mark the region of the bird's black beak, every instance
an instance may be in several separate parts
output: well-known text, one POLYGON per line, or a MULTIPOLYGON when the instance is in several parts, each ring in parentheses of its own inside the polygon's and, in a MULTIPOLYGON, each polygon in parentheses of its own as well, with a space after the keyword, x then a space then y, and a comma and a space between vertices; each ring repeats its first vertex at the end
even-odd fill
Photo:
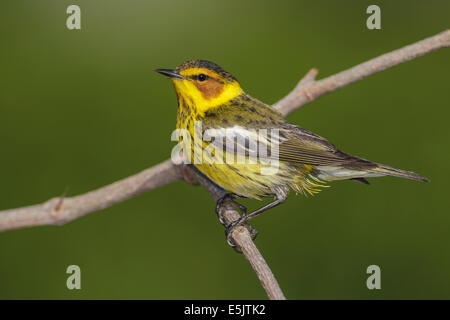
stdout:
POLYGON ((168 77, 174 79, 180 79, 184 78, 179 74, 179 71, 171 69, 156 69, 155 71, 168 77))

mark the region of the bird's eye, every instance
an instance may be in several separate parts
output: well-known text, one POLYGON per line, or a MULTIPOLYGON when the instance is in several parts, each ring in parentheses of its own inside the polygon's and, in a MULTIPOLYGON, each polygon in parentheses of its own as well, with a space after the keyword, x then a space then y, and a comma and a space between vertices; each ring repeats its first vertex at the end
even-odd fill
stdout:
POLYGON ((198 80, 200 81, 204 81, 208 78, 207 75, 203 74, 199 74, 198 76, 198 80))

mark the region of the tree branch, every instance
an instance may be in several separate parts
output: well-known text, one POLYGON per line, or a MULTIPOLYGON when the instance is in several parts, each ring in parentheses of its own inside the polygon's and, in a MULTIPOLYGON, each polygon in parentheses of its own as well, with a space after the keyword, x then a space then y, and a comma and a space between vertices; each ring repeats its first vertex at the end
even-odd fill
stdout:
MULTIPOLYGON (((216 201, 225 192, 187 166, 176 166, 169 159, 162 163, 137 174, 85 194, 69 198, 61 197, 51 199, 41 204, 20 208, 0 211, 0 231, 40 225, 63 224, 87 214, 101 210, 145 192, 177 180, 185 180, 190 183, 197 182, 204 186, 216 201)), ((315 81, 318 71, 312 68, 289 94, 274 105, 282 114, 286 115, 323 95, 378 72, 426 54, 441 48, 450 47, 450 29, 436 35, 383 55, 321 80, 315 81)), ((247 258, 262 284, 270 299, 285 299, 283 294, 269 267, 253 242, 249 230, 244 226, 240 226, 233 231, 232 238, 247 258)), ((225 204, 222 209, 222 216, 227 224, 237 220, 240 216, 236 209, 229 204, 225 204)))
POLYGON ((299 84, 289 94, 274 105, 282 114, 286 115, 313 100, 327 93, 331 92, 376 73, 442 48, 450 47, 450 29, 436 35, 415 43, 382 55, 331 76, 318 81, 313 81, 318 72, 315 69, 311 70, 299 84))
MULTIPOLYGON (((270 300, 285 300, 285 297, 271 270, 260 252, 255 245, 247 226, 237 226, 232 233, 232 241, 238 246, 240 250, 245 256, 251 265, 267 294, 270 300)), ((225 195, 225 191, 212 183, 206 178, 195 170, 191 169, 190 174, 209 192, 215 202, 225 195)), ((236 208, 229 203, 225 203, 221 210, 221 215, 224 220, 225 225, 228 225, 240 218, 240 215, 236 208)))
POLYGON ((144 192, 164 185, 174 181, 183 179, 182 167, 174 165, 170 159, 130 177, 118 181, 104 187, 81 195, 69 198, 61 197, 53 198, 41 204, 15 209, 0 211, 0 231, 32 226, 47 225, 58 225, 66 223, 92 212, 98 211, 138 195, 144 192))

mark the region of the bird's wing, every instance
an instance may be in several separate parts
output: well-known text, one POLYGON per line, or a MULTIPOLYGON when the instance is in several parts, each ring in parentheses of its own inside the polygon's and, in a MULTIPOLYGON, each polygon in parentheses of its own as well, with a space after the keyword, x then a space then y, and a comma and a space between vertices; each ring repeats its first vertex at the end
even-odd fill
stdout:
MULTIPOLYGON (((228 104, 207 112, 205 116, 202 120, 202 137, 208 141, 210 151, 212 146, 217 151, 221 150, 229 157, 230 153, 234 153, 234 155, 245 157, 256 157, 270 160, 271 155, 270 152, 272 143, 278 145, 279 141, 271 137, 271 129, 280 126, 277 124, 285 122, 281 115, 276 110, 249 96, 233 101, 228 104)), ((219 158, 223 155, 219 153, 219 158)))
POLYGON ((339 150, 327 140, 311 132, 293 125, 289 124, 289 129, 282 131, 281 135, 283 139, 279 147, 279 159, 286 162, 299 163, 317 166, 330 166, 356 163, 359 158, 354 157, 339 150))
POLYGON ((222 147, 225 152, 225 146, 233 146, 233 151, 244 155, 255 154, 261 159, 272 159, 277 158, 281 161, 316 166, 339 166, 343 165, 358 166, 367 161, 342 152, 327 140, 309 131, 287 122, 275 109, 250 97, 251 101, 247 103, 240 103, 229 105, 204 118, 204 128, 223 138, 213 140, 212 144, 218 148, 222 147))

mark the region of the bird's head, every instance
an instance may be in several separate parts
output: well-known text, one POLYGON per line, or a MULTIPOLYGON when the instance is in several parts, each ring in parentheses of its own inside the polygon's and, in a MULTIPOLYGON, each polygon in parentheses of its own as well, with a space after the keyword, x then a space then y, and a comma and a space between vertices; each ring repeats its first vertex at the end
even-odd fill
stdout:
POLYGON ((216 64, 205 60, 191 60, 182 64, 175 69, 157 69, 156 71, 172 79, 179 100, 183 99, 185 103, 196 108, 198 112, 204 113, 205 111, 223 104, 234 98, 243 92, 237 80, 229 73, 216 64))

